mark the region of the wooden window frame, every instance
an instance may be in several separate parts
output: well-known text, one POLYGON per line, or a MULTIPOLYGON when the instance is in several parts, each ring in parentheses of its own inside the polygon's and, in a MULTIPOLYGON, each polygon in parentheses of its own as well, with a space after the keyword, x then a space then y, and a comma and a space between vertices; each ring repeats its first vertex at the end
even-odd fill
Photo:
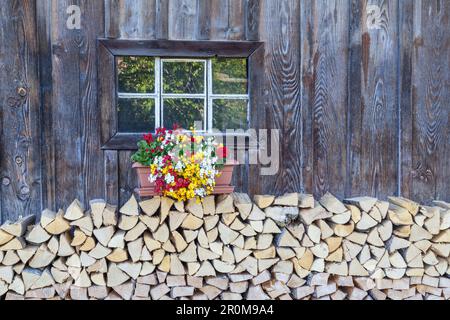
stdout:
MULTIPOLYGON (((251 41, 205 41, 141 40, 98 39, 98 63, 99 67, 98 74, 99 83, 98 98, 101 115, 101 144, 103 150, 137 150, 137 142, 142 139, 142 133, 118 133, 117 105, 118 97, 117 83, 116 56, 146 56, 168 58, 200 58, 207 59, 216 57, 231 58, 245 58, 249 60, 248 67, 250 114, 254 113, 259 81, 252 81, 257 70, 262 68, 261 63, 264 52, 263 42, 251 41)), ((249 147, 245 145, 235 146, 239 149, 249 147)), ((224 133, 223 138, 227 138, 224 133)), ((248 136, 245 135, 247 141, 248 136)))

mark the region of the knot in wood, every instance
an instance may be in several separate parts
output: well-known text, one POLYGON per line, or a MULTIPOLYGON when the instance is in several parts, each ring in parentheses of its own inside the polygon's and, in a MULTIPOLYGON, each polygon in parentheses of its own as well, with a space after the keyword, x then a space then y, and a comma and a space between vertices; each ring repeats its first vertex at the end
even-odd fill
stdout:
POLYGON ((9 186, 11 182, 11 181, 8 177, 4 177, 2 180, 2 184, 5 186, 9 186))
POLYGON ((21 195, 25 196, 29 194, 30 192, 30 188, 27 186, 25 185, 21 187, 20 190, 21 195))
POLYGON ((18 156, 15 158, 15 160, 16 164, 20 166, 23 162, 23 161, 22 157, 18 156))
POLYGON ((20 88, 17 88, 17 93, 20 97, 24 97, 27 96, 27 92, 28 93, 26 88, 22 87, 18 87, 20 88))

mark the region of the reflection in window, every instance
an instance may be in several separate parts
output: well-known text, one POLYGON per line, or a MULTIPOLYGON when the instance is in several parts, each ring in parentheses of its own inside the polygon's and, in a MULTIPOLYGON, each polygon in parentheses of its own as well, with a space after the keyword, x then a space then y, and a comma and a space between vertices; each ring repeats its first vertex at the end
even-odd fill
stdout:
MULTIPOLYGON (((198 123, 203 123, 204 113, 204 106, 205 102, 204 99, 164 99, 164 105, 163 109, 164 115, 164 126, 171 128, 176 124, 181 127, 188 130, 192 127, 198 123)), ((203 125, 199 128, 197 125, 196 130, 203 130, 203 125)))
POLYGON ((118 87, 118 132, 139 133, 153 131, 157 126, 172 127, 175 123, 188 130, 196 124, 200 123, 196 129, 209 131, 213 129, 219 129, 223 131, 227 129, 248 129, 248 82, 247 59, 234 58, 194 59, 170 59, 154 57, 117 57, 118 87))
POLYGON ((118 68, 118 91, 124 93, 155 93, 155 59, 151 57, 119 57, 117 62, 118 68))
POLYGON ((247 69, 247 59, 242 59, 217 58, 212 60, 213 78, 213 94, 247 94, 248 90, 247 69))
POLYGON ((200 94, 205 92, 205 62, 195 62, 169 61, 165 60, 163 63, 163 88, 164 93, 181 94, 200 94))
POLYGON ((132 133, 149 132, 153 132, 155 129, 155 99, 119 99, 118 106, 118 126, 119 132, 128 132, 132 133))
POLYGON ((247 113, 248 107, 248 101, 246 100, 216 99, 218 100, 213 100, 213 127, 218 130, 225 131, 228 129, 248 129, 247 113))

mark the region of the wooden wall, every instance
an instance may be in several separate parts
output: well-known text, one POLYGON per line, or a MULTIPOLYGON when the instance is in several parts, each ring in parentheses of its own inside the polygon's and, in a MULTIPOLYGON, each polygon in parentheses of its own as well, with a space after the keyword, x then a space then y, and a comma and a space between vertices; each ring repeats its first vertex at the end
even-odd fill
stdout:
POLYGON ((281 168, 277 176, 260 176, 257 166, 242 166, 234 179, 240 191, 280 194, 291 191, 302 191, 320 195, 329 190, 339 196, 373 195, 384 198, 388 195, 401 194, 425 203, 434 198, 450 202, 450 2, 445 0, 91 0, 3 0, 0 10, 0 120, 1 126, 0 147, 0 220, 13 219, 48 207, 54 209, 65 207, 76 197, 85 202, 95 197, 106 198, 110 203, 121 204, 129 197, 136 184, 136 178, 130 166, 130 152, 100 149, 100 118, 97 96, 98 73, 96 38, 145 39, 259 40, 265 42, 265 56, 255 57, 253 65, 264 65, 263 70, 252 70, 251 81, 258 81, 257 105, 252 106, 251 123, 254 128, 280 129, 281 168), (66 27, 67 9, 72 3, 81 7, 81 30, 70 30, 66 27))

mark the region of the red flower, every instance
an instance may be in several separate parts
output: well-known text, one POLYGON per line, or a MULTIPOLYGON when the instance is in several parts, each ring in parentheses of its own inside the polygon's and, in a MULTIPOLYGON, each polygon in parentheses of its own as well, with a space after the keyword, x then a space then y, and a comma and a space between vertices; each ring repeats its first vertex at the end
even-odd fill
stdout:
POLYGON ((173 130, 176 131, 178 129, 180 129, 180 127, 178 123, 174 123, 173 126, 173 130))
POLYGON ((153 136, 150 132, 150 134, 145 134, 144 136, 144 140, 148 143, 146 144, 151 144, 154 140, 153 136))
POLYGON ((225 147, 221 147, 217 148, 217 155, 219 159, 222 159, 227 158, 228 154, 228 149, 224 146, 225 147))

